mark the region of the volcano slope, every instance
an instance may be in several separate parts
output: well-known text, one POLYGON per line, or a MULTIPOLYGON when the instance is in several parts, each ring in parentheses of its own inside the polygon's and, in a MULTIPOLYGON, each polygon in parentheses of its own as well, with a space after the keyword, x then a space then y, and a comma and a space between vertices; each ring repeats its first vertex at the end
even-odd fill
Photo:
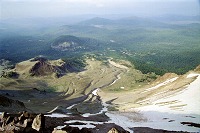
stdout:
MULTIPOLYGON (((197 96, 199 93, 199 67, 183 75, 177 75, 172 73, 168 73, 153 80, 158 76, 152 73, 148 74, 143 74, 137 70, 127 61, 110 59, 102 61, 87 57, 86 60, 86 66, 82 72, 69 72, 65 66, 65 62, 61 60, 56 60, 52 61, 46 60, 37 67, 34 66, 40 61, 32 59, 18 64, 16 66, 12 71, 20 75, 16 78, 1 77, 0 83, 1 95, 5 96, 11 99, 23 102, 26 108, 33 112, 40 113, 60 113, 70 115, 80 115, 81 117, 76 122, 81 122, 85 119, 99 122, 100 121, 115 123, 130 132, 134 131, 134 128, 139 127, 146 127, 169 130, 195 132, 200 128, 187 126, 188 123, 198 125, 199 121, 199 97, 197 96), (61 76, 55 76, 55 74, 61 71, 61 76), (190 100, 186 98, 190 96, 190 100)), ((1 112, 6 111, 2 107, 1 112)))
MULTIPOLYGON (((192 70, 187 73, 183 75, 179 75, 172 73, 167 73, 163 76, 159 77, 154 81, 147 85, 142 87, 138 87, 139 89, 126 92, 122 93, 114 93, 107 90, 112 89, 112 86, 104 89, 98 93, 101 97, 103 101, 111 101, 112 105, 117 107, 120 110, 117 112, 112 112, 116 115, 124 117, 129 119, 124 120, 127 125, 135 127, 149 127, 159 129, 178 131, 199 132, 200 126, 199 128, 200 118, 200 100, 199 96, 200 92, 200 75, 199 66, 194 70, 192 70), (137 122, 133 124, 132 121, 137 122)), ((121 85, 119 80, 114 86, 118 86, 121 85)), ((121 119, 118 121, 122 121, 121 119)))
MULTIPOLYGON (((143 74, 139 71, 134 69, 135 68, 125 61, 119 61, 129 67, 122 67, 110 59, 105 61, 99 61, 95 59, 86 59, 86 66, 82 72, 73 71, 69 71, 69 67, 66 62, 60 59, 51 61, 44 58, 34 58, 29 60, 21 62, 16 64, 15 68, 4 73, 10 73, 8 72, 16 73, 19 77, 13 77, 9 78, 4 75, 1 77, 0 84, 1 94, 13 99, 23 101, 26 107, 35 112, 47 112, 53 109, 58 106, 62 106, 66 107, 75 103, 81 102, 87 99, 89 99, 91 92, 97 88, 101 88, 102 89, 111 86, 113 86, 116 82, 121 81, 121 84, 126 84, 126 89, 121 90, 126 91, 136 88, 139 84, 144 85, 148 83, 147 79, 150 80, 147 75, 143 74), (138 80, 147 80, 142 83, 137 83, 138 80)), ((111 91, 118 91, 120 90, 111 89, 111 91)), ((70 66, 70 70, 71 68, 74 66, 70 66)))

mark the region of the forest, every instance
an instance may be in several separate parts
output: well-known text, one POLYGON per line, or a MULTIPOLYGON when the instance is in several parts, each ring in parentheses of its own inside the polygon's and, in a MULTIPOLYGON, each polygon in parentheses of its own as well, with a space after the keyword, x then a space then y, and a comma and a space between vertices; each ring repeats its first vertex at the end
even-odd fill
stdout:
POLYGON ((100 18, 94 18, 70 25, 51 26, 43 28, 35 28, 22 29, 18 28, 12 29, 12 26, 8 25, 4 25, 7 30, 0 29, 1 38, 0 39, 0 58, 8 60, 15 63, 41 55, 51 59, 65 58, 78 57, 82 57, 87 54, 95 54, 97 58, 102 59, 109 57, 120 59, 128 60, 138 69, 145 73, 154 72, 157 74, 162 75, 167 72, 173 72, 178 74, 182 74, 194 68, 200 64, 200 23, 173 24, 165 23, 156 20, 131 17, 129 18, 124 18, 115 20, 100 18), (72 47, 66 50, 51 48, 54 46, 67 42, 65 43, 72 42, 77 45, 71 45, 72 47))

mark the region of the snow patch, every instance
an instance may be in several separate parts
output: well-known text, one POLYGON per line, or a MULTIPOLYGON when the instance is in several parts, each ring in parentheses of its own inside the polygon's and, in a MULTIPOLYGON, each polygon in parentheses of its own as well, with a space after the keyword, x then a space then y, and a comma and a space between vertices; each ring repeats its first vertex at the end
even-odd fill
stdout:
POLYGON ((146 89, 145 90, 143 93, 146 92, 153 90, 154 90, 160 87, 168 84, 169 83, 171 83, 175 81, 178 77, 174 77, 174 78, 169 79, 164 82, 157 85, 153 87, 146 89))
MULTIPOLYGON (((169 97, 158 100, 153 103, 153 105, 149 105, 142 107, 132 109, 132 110, 137 111, 139 111, 145 117, 149 120, 148 121, 144 123, 140 123, 140 127, 149 127, 157 129, 161 129, 177 131, 198 132, 200 131, 199 128, 187 126, 188 125, 183 125, 179 122, 185 122, 200 123, 200 96, 199 98, 200 90, 200 74, 196 74, 195 73, 187 75, 187 78, 192 78, 190 77, 198 76, 195 80, 186 87, 183 91, 176 93, 173 95, 169 97)), ((173 79, 165 81, 164 83, 167 83, 172 82, 177 79, 174 78, 173 79)), ((157 86, 159 86, 163 83, 162 83, 157 86)), ((152 88, 155 89, 156 87, 152 88)))
POLYGON ((59 118, 66 117, 70 117, 67 115, 55 113, 51 113, 53 114, 47 115, 44 116, 53 117, 59 118))
POLYGON ((105 124, 102 122, 86 121, 76 120, 70 120, 68 121, 64 122, 68 124, 73 123, 79 122, 82 123, 86 124, 84 125, 69 125, 72 127, 77 127, 81 130, 83 128, 93 128, 97 127, 92 124, 105 124))
POLYGON ((93 95, 98 96, 97 92, 99 91, 99 88, 95 89, 92 93, 93 95))
POLYGON ((66 125, 62 126, 57 126, 56 129, 60 130, 66 126, 66 125))
POLYGON ((187 78, 191 78, 197 76, 199 76, 200 74, 191 73, 193 74, 189 74, 188 73, 187 78))
POLYGON ((97 113, 94 114, 86 113, 81 116, 85 117, 88 117, 101 114, 108 111, 107 106, 107 104, 106 103, 102 103, 103 107, 101 111, 97 113))
POLYGON ((69 109, 71 109, 76 105, 78 104, 74 104, 70 106, 65 109, 71 110, 69 109))
POLYGON ((46 113, 51 113, 58 109, 60 107, 58 106, 56 107, 52 110, 46 113))
POLYGON ((179 114, 195 114, 200 115, 200 96, 199 98, 200 90, 200 74, 195 74, 195 76, 198 76, 196 80, 195 80, 187 86, 184 90, 169 97, 155 101, 153 104, 154 105, 143 106, 145 107, 140 107, 139 110, 148 111, 152 111, 165 112, 179 114), (173 101, 177 101, 178 102, 173 102, 173 101))
POLYGON ((72 127, 77 127, 81 130, 83 128, 95 128, 96 126, 89 124, 85 124, 87 125, 69 125, 72 127))
POLYGON ((138 126, 143 127, 150 127, 156 129, 161 129, 173 131, 181 131, 194 132, 198 132, 199 130, 199 128, 187 126, 188 125, 182 125, 181 122, 188 122, 199 123, 200 116, 198 115, 191 115, 193 116, 188 115, 176 114, 172 114, 165 112, 149 111, 143 111, 139 112, 142 113, 144 117, 145 117, 149 120, 146 122, 145 122, 138 124, 138 126))
POLYGON ((131 133, 133 133, 132 129, 131 131, 130 128, 134 127, 134 122, 128 119, 127 117, 123 116, 110 113, 107 112, 106 114, 110 119, 111 120, 106 123, 115 123, 115 124, 120 126, 124 129, 130 132, 131 133))
POLYGON ((111 86, 116 83, 119 79, 121 79, 120 75, 121 74, 117 75, 117 79, 116 79, 108 86, 111 86))

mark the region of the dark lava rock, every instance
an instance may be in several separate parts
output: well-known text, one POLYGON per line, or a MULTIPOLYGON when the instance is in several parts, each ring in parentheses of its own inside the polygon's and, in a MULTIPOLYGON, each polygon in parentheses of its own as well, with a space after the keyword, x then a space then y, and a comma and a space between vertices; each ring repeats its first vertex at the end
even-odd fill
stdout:
POLYGON ((19 76, 20 75, 16 72, 12 71, 3 71, 1 75, 0 76, 0 77, 9 78, 18 78, 19 76))
POLYGON ((86 128, 82 128, 81 131, 81 133, 92 133, 92 131, 90 129, 86 128))
POLYGON ((40 132, 45 128, 44 125, 45 125, 44 116, 41 114, 38 115, 34 114, 30 114, 27 112, 22 112, 24 113, 14 114, 3 113, 1 118, 0 128, 0 132, 3 131, 7 133, 36 133, 40 132), (34 125, 34 128, 32 128, 32 125, 34 125))
POLYGON ((155 129, 147 127, 134 127, 133 129, 134 133, 187 133, 189 132, 177 131, 170 131, 159 129, 155 129))
POLYGON ((66 133, 80 133, 80 131, 78 127, 75 127, 67 126, 61 129, 68 132, 66 133))
POLYGON ((115 128, 111 128, 113 129, 111 129, 106 133, 121 133, 115 128))
POLYGON ((44 129, 45 129, 45 119, 43 114, 38 114, 40 115, 37 115, 34 119, 32 123, 32 128, 38 131, 40 131, 44 129))
POLYGON ((181 122, 181 124, 193 127, 197 127, 200 128, 200 124, 196 123, 188 122, 181 122))
POLYGON ((29 72, 31 75, 32 76, 44 76, 54 74, 52 73, 56 72, 56 69, 52 65, 45 61, 40 61, 36 63, 35 64, 29 71, 29 72))
POLYGON ((14 100, 5 96, 1 95, 0 96, 0 104, 1 108, 0 111, 4 111, 8 110, 12 112, 16 112, 24 110, 27 110, 23 102, 16 100, 14 100))

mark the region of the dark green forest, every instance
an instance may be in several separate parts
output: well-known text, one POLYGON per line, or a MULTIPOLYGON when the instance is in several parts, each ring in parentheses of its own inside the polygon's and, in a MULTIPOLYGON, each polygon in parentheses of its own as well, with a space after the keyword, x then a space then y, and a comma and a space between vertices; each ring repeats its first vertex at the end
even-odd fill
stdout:
POLYGON ((180 24, 173 24, 163 23, 155 20, 151 20, 132 17, 134 18, 127 18, 116 20, 112 20, 100 18, 95 18, 72 25, 64 25, 34 30, 34 31, 19 30, 8 29, 10 31, 0 30, 1 37, 0 40, 0 58, 3 59, 9 60, 15 63, 41 55, 51 59, 81 57, 87 54, 95 54, 97 58, 102 59, 109 57, 120 59, 129 60, 138 69, 145 73, 154 72, 157 74, 162 75, 167 72, 173 72, 178 74, 182 74, 194 68, 200 64, 200 23, 180 24), (52 47, 66 42, 70 42, 77 45, 70 45, 70 48, 64 50, 60 49, 55 49, 52 47))

